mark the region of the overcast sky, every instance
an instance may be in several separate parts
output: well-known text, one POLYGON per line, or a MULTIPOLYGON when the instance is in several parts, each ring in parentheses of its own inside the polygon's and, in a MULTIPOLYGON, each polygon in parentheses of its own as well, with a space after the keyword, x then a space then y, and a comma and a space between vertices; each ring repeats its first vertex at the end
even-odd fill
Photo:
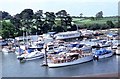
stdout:
POLYGON ((34 13, 35 12, 38 10, 43 10, 44 12, 48 11, 53 12, 51 11, 56 12, 57 12, 63 9, 65 10, 71 15, 79 16, 80 13, 83 13, 83 16, 95 16, 96 13, 100 11, 103 11, 104 16, 113 16, 118 15, 118 1, 120 0, 0 0, 0 10, 8 12, 12 15, 14 15, 21 12, 23 10, 27 8, 33 9, 34 13))

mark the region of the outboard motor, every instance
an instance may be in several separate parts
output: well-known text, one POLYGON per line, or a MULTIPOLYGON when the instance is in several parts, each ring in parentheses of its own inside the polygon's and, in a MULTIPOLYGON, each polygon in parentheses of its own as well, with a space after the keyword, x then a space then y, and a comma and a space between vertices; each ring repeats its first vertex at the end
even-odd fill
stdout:
POLYGON ((25 58, 24 57, 20 57, 18 58, 22 64, 23 63, 25 62, 25 58))
POLYGON ((95 55, 94 54, 93 59, 98 61, 99 60, 99 56, 95 55))

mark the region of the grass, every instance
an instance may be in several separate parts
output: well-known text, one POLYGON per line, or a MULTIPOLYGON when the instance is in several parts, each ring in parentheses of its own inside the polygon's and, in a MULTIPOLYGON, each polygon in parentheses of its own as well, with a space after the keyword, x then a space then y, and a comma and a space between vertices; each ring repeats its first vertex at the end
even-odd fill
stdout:
MULTIPOLYGON (((107 21, 111 21, 115 24, 117 21, 118 23, 118 18, 116 17, 105 17, 103 18, 102 18, 98 20, 92 20, 89 18, 72 18, 74 23, 79 25, 82 24, 106 24, 107 21)), ((60 25, 60 18, 56 18, 55 22, 57 25, 60 25), (57 23, 58 23, 59 24, 57 24, 57 23)), ((6 22, 10 22, 10 20, 5 20, 6 22)))
POLYGON ((97 24, 95 23, 100 24, 104 24, 108 21, 112 21, 114 23, 118 22, 118 18, 116 17, 104 17, 106 18, 102 18, 98 20, 92 20, 88 18, 84 19, 86 18, 73 18, 73 22, 76 24, 97 24))

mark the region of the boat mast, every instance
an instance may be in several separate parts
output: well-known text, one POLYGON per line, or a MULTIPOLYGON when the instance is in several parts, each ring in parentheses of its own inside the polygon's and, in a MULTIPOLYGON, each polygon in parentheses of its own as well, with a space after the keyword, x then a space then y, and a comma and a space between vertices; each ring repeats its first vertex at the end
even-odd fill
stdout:
POLYGON ((25 45, 25 35, 23 30, 23 41, 25 45))
POLYGON ((47 46, 48 45, 44 44, 44 50, 45 54, 44 55, 44 59, 45 63, 43 63, 43 66, 48 66, 47 59, 47 53, 46 48, 47 50, 47 46))

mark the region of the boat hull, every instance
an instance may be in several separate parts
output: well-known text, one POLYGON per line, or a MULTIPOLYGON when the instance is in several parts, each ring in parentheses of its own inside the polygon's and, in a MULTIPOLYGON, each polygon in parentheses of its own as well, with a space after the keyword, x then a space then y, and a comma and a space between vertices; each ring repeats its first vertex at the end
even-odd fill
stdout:
POLYGON ((107 58, 107 57, 111 57, 114 53, 112 53, 114 52, 110 53, 98 56, 98 59, 107 58))
POLYGON ((26 57, 25 60, 31 60, 40 59, 44 57, 44 55, 40 55, 38 56, 30 57, 26 57))
POLYGON ((93 56, 92 55, 90 56, 83 57, 73 61, 62 63, 58 63, 56 64, 52 63, 48 63, 48 67, 52 68, 56 67, 60 67, 73 65, 82 63, 87 62, 93 60, 93 56))
POLYGON ((116 49, 116 55, 120 55, 120 50, 118 49, 116 49))

